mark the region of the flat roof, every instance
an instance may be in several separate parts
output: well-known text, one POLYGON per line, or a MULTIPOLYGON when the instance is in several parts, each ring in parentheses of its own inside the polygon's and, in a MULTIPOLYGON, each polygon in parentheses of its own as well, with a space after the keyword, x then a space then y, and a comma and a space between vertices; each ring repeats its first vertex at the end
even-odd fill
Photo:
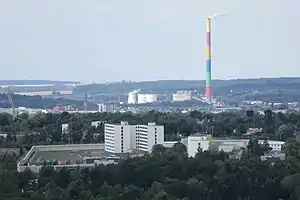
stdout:
POLYGON ((71 150, 59 150, 55 151, 37 151, 33 157, 31 161, 31 163, 42 163, 45 161, 52 161, 56 160, 60 162, 64 162, 69 161, 73 164, 75 164, 77 162, 82 162, 84 157, 102 157, 104 158, 111 155, 103 150, 92 150, 94 151, 86 150, 73 151, 71 150))

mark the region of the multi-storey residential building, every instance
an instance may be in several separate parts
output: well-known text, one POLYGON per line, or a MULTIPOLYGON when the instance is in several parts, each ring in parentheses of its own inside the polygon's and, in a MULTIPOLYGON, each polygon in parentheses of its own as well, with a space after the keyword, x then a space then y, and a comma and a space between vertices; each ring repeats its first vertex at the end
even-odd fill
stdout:
POLYGON ((154 123, 148 123, 148 125, 130 125, 126 122, 121 122, 121 124, 105 124, 105 151, 113 153, 126 153, 131 150, 136 149, 141 150, 147 152, 151 152, 154 145, 159 144, 164 144, 164 126, 159 126, 154 123))
POLYGON ((105 147, 105 151, 113 153, 126 153, 130 149, 131 131, 131 127, 128 123, 124 122, 121 122, 121 124, 113 125, 115 124, 105 124, 105 147))
POLYGON ((135 135, 136 139, 136 149, 139 149, 144 151, 151 152, 154 145, 160 144, 164 144, 164 126, 158 126, 154 123, 148 123, 148 125, 137 125, 136 127, 136 131, 135 135))

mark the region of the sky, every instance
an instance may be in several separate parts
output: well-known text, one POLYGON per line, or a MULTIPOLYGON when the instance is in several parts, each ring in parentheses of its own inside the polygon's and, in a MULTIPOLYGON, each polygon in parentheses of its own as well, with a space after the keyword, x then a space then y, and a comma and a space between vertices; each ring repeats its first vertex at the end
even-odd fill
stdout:
POLYGON ((214 13, 227 14, 226 17, 215 18, 212 23, 212 79, 226 79, 267 77, 300 76, 300 27, 299 23, 300 15, 297 11, 300 6, 300 0, 125 0, 0 0, 0 79, 30 79, 69 80, 80 81, 84 83, 101 82, 108 82, 126 80, 136 81, 170 79, 186 79, 201 80, 205 79, 205 17, 214 13))

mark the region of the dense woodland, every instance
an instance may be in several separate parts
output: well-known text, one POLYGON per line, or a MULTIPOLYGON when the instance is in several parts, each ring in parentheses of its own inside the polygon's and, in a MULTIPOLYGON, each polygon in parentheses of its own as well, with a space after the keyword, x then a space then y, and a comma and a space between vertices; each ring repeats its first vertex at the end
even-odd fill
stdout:
POLYGON ((262 138, 281 140, 286 140, 296 134, 300 131, 300 112, 293 112, 288 114, 278 113, 270 113, 269 117, 256 113, 251 117, 244 112, 211 114, 213 113, 203 113, 196 111, 187 114, 175 113, 160 113, 155 111, 151 111, 139 114, 125 113, 100 113, 78 114, 70 114, 64 111, 62 114, 42 113, 34 115, 22 114, 16 119, 13 120, 9 114, 0 114, 0 129, 2 133, 6 133, 9 138, 18 138, 18 143, 23 145, 44 144, 49 144, 74 143, 95 143, 104 141, 104 127, 103 123, 118 123, 121 121, 127 121, 131 124, 146 124, 149 122, 155 122, 160 125, 164 125, 165 129, 165 140, 171 141, 178 140, 182 137, 188 136, 197 133, 204 133, 211 134, 215 137, 226 137, 245 138, 249 128, 260 128, 262 131, 255 136, 262 138), (70 134, 62 134, 61 128, 62 124, 69 124, 69 130, 70 134), (90 123, 94 121, 99 121, 103 122, 97 127, 92 127, 90 123))
MULTIPOLYGON (((15 108, 16 107, 39 108, 44 109, 44 108, 51 109, 56 106, 71 106, 75 108, 82 108, 84 103, 83 101, 72 100, 63 98, 55 98, 57 99, 51 98, 44 98, 40 96, 32 96, 20 95, 12 94, 12 98, 14 103, 15 108)), ((11 106, 9 102, 8 97, 6 94, 0 94, 0 108, 10 108, 11 106)), ((89 107, 93 108, 97 108, 97 104, 90 103, 89 107)))
MULTIPOLYGON (((209 152, 198 152, 195 158, 188 158, 185 146, 179 143, 169 150, 159 145, 154 147, 152 155, 129 159, 122 161, 118 164, 105 166, 101 165, 90 170, 86 169, 70 171, 66 169, 56 172, 49 166, 45 166, 39 174, 34 174, 29 171, 16 173, 16 158, 12 155, 5 154, 1 156, 0 181, 0 200, 137 200, 196 200, 200 199, 215 200, 247 200, 251 199, 258 200, 277 200, 281 199, 290 200, 300 199, 300 171, 299 148, 292 148, 298 151, 297 155, 290 155, 286 161, 261 161, 257 153, 257 149, 262 148, 255 142, 248 146, 240 160, 229 159, 224 152, 213 154, 209 152)), ((299 143, 293 143, 299 147, 299 143)))
POLYGON ((49 166, 45 166, 38 175, 28 171, 20 173, 16 172, 16 163, 18 158, 15 154, 3 153, 0 157, 0 200, 7 200, 148 200, 196 200, 200 199, 215 200, 262 200, 275 200, 279 199, 290 200, 300 199, 300 145, 295 136, 300 128, 300 113, 295 112, 289 114, 275 113, 269 118, 256 114, 251 118, 244 113, 224 113, 218 114, 202 113, 195 111, 188 114, 168 113, 160 113, 152 111, 142 114, 134 115, 130 113, 69 114, 65 112, 61 114, 39 114, 30 116, 23 114, 14 120, 7 114, 0 114, 0 122, 1 132, 8 134, 8 138, 2 138, 1 147, 27 147, 34 144, 47 144, 68 143, 70 139, 62 137, 60 124, 69 123, 73 143, 103 142, 103 126, 91 127, 91 121, 103 121, 115 123, 123 120, 133 124, 139 123, 143 124, 152 121, 165 125, 167 139, 179 139, 179 135, 187 136, 197 132, 203 132, 211 130, 207 127, 214 127, 214 136, 240 137, 251 127, 263 128, 263 132, 258 137, 286 140, 286 160, 282 161, 275 160, 261 161, 259 156, 269 149, 264 145, 258 145, 256 136, 252 136, 252 139, 240 160, 229 159, 226 153, 198 152, 195 158, 188 158, 185 146, 179 143, 171 149, 167 149, 160 145, 155 146, 151 155, 125 160, 115 165, 99 166, 91 170, 86 169, 73 171, 63 170, 56 172, 49 166))

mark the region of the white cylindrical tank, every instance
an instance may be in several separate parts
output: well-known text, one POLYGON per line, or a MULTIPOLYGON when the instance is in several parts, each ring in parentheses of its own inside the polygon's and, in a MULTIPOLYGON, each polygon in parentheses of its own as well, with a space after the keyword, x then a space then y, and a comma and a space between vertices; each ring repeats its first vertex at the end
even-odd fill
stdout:
POLYGON ((138 104, 142 104, 147 103, 146 94, 138 94, 138 104))
POLYGON ((146 94, 146 102, 149 103, 153 103, 157 102, 157 94, 146 94))
POLYGON ((128 94, 128 104, 137 104, 138 100, 138 94, 135 92, 131 92, 129 93, 128 94))

